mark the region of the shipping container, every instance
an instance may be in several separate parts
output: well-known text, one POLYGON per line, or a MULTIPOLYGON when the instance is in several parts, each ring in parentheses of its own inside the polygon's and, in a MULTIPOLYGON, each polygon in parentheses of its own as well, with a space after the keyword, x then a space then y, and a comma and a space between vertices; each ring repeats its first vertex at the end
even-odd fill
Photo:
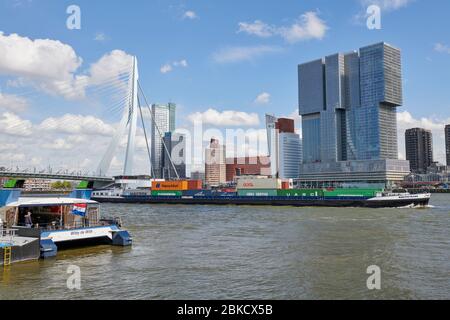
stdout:
POLYGON ((282 190, 287 190, 292 189, 290 182, 287 181, 283 181, 282 184, 282 190))
POLYGON ((349 188, 347 189, 324 189, 324 196, 327 197, 375 197, 378 192, 382 192, 384 190, 380 189, 363 189, 353 188, 349 188))
POLYGON ((244 178, 240 178, 237 182, 237 189, 240 190, 254 190, 261 189, 265 190, 272 189, 281 189, 282 186, 281 179, 263 178, 260 179, 256 178, 252 179, 244 178))
POLYGON ((182 195, 185 196, 211 196, 211 192, 206 192, 203 190, 185 190, 187 191, 182 191, 182 195))
POLYGON ((278 190, 278 196, 285 197, 323 197, 324 193, 322 189, 292 189, 290 190, 278 190))
POLYGON ((278 195, 278 190, 274 189, 259 189, 255 190, 238 190, 238 196, 243 197, 277 197, 278 195))
POLYGON ((182 192, 180 191, 152 191, 152 193, 151 193, 153 197, 180 197, 182 196, 182 192))
POLYGON ((201 190, 203 187, 203 181, 201 180, 188 180, 188 190, 201 190))
POLYGON ((189 186, 188 181, 166 181, 162 182, 152 182, 152 190, 155 191, 182 191, 189 190, 189 186))

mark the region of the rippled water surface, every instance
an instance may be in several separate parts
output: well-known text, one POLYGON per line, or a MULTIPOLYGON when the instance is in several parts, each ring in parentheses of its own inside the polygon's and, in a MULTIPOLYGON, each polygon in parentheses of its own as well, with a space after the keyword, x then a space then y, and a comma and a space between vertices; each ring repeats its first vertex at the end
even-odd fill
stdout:
POLYGON ((57 259, 16 264, 6 270, 0 269, 0 299, 267 299, 450 299, 450 195, 434 195, 431 209, 400 209, 310 208, 178 206, 120 205, 103 204, 103 214, 107 216, 122 216, 125 225, 133 235, 134 245, 130 248, 104 246, 58 252, 57 259), (382 271, 382 291, 368 291, 366 268, 371 265, 378 265, 382 271), (67 269, 71 265, 80 266, 82 274, 81 291, 71 291, 66 287, 67 269))

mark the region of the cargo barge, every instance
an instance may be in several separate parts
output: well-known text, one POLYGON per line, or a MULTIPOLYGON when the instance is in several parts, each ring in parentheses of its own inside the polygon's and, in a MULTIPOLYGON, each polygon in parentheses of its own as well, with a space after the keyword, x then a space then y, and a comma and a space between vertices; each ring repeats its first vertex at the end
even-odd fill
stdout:
MULTIPOLYGON (((256 187, 267 187, 267 181, 255 181, 238 183, 238 190, 205 190, 198 187, 190 190, 188 184, 179 182, 154 183, 151 190, 99 190, 94 192, 92 199, 99 202, 120 203, 185 205, 226 205, 249 206, 280 206, 303 207, 364 207, 368 208, 405 207, 427 207, 432 196, 428 194, 389 193, 379 189, 278 189, 261 189, 256 187)), ((281 187, 281 183, 276 182, 275 187, 281 187)))

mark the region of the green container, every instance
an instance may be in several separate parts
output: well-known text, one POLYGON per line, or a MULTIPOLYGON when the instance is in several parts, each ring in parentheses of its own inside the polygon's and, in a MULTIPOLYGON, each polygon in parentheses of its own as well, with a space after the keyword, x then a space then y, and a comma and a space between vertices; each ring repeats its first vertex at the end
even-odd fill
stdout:
POLYGON ((380 189, 366 189, 350 188, 348 189, 344 189, 324 190, 324 196, 327 197, 375 197, 378 192, 382 192, 384 190, 380 189))
POLYGON ((286 190, 278 190, 278 196, 283 197, 323 197, 323 190, 321 189, 288 189, 286 190))
POLYGON ((4 188, 6 188, 11 189, 16 187, 17 180, 13 179, 9 180, 4 183, 4 188))
POLYGON ((152 196, 157 197, 181 197, 182 195, 182 191, 152 191, 151 194, 152 196))
POLYGON ((238 192, 238 196, 243 197, 277 197, 278 195, 278 193, 276 189, 264 189, 252 190, 248 189, 250 190, 239 190, 238 192))
POLYGON ((81 181, 77 187, 77 189, 88 189, 89 185, 89 181, 81 181))

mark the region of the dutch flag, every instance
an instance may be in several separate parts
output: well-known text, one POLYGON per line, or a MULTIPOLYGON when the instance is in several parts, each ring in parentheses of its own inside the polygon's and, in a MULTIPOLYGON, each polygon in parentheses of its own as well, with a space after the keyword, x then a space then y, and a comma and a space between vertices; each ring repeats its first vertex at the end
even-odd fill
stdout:
POLYGON ((80 216, 85 217, 86 215, 87 204, 74 204, 72 212, 72 214, 80 216))

